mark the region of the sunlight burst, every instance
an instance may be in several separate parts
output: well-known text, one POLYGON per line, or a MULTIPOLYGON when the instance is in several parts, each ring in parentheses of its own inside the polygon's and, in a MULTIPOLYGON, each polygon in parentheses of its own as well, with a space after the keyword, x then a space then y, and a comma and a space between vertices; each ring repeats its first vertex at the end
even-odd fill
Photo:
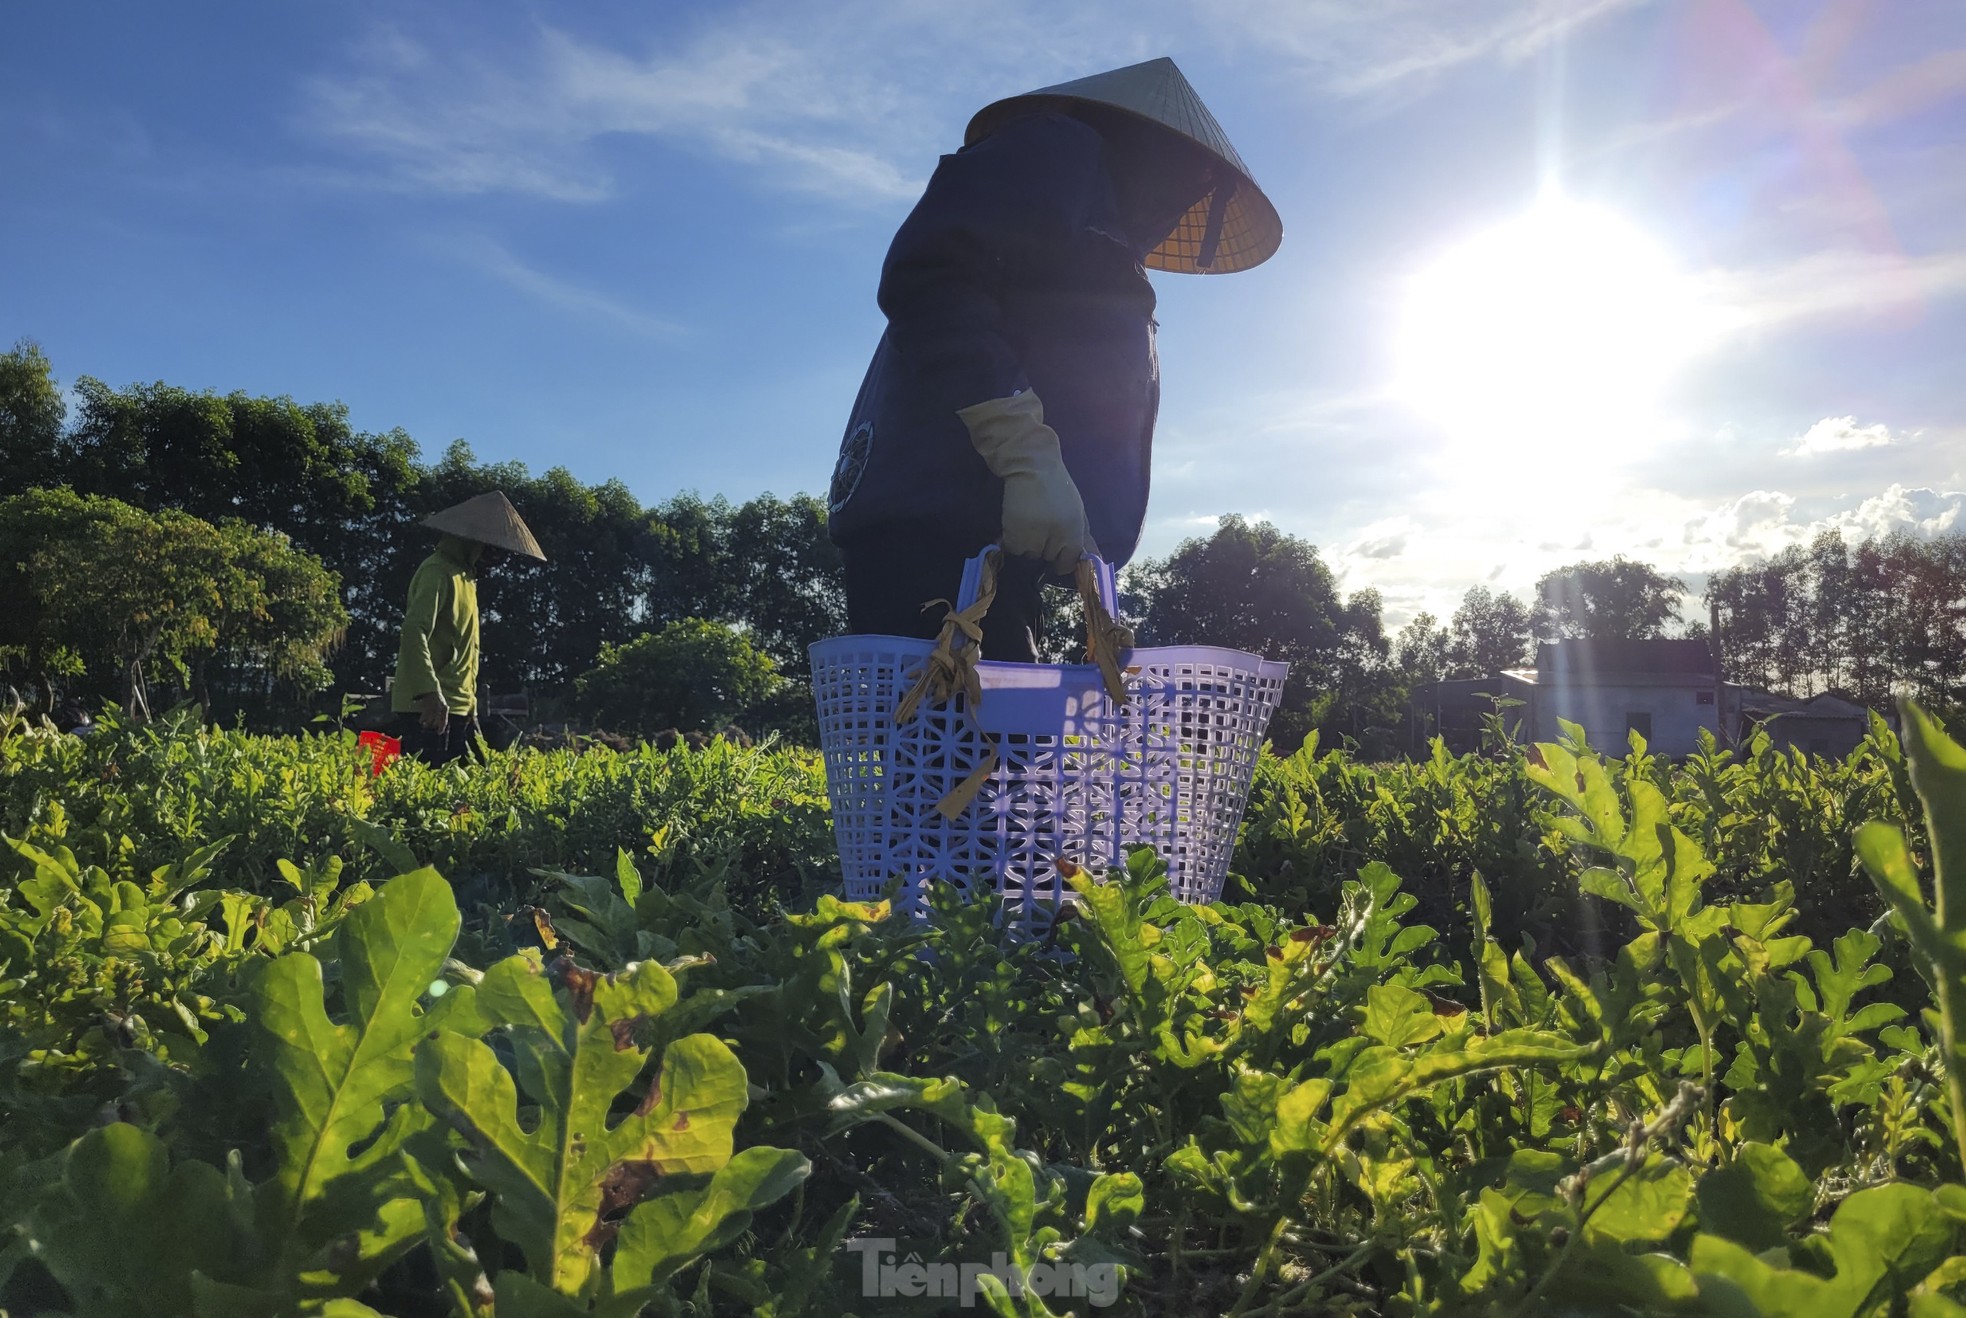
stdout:
POLYGON ((1714 322, 1663 247, 1610 212, 1551 195, 1519 218, 1467 240, 1428 265, 1411 281, 1398 330, 1396 392, 1455 437, 1492 459, 1544 462, 1568 468, 1601 467, 1664 429, 1658 407, 1674 372, 1711 337, 1714 322))

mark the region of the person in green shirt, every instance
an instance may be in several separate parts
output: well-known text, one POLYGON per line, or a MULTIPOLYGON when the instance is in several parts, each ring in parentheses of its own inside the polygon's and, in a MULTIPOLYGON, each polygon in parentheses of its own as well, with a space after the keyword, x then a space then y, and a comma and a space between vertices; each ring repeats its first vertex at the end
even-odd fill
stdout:
POLYGON ((434 765, 449 763, 468 752, 478 736, 477 678, 480 658, 477 576, 511 552, 545 560, 536 540, 504 494, 494 490, 427 517, 422 524, 444 533, 433 553, 418 567, 410 586, 391 697, 392 710, 398 715, 404 751, 434 765))

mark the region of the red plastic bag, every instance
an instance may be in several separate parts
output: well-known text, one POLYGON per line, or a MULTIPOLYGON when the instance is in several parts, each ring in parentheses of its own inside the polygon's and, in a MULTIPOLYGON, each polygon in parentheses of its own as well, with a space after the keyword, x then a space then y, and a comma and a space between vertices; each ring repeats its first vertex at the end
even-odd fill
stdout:
POLYGON ((378 776, 384 772, 390 764, 401 756, 401 740, 377 731, 363 731, 358 736, 358 744, 368 749, 371 755, 371 777, 378 776))

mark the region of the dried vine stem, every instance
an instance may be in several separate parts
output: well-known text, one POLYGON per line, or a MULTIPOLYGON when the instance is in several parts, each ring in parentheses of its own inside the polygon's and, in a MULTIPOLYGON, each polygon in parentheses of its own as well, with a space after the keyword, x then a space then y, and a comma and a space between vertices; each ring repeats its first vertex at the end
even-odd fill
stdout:
POLYGON ((1705 1098, 1704 1087, 1694 1082, 1683 1080, 1676 1095, 1650 1123, 1633 1121, 1622 1146, 1588 1163, 1558 1184, 1556 1194, 1579 1209, 1578 1223, 1524 1300, 1523 1311, 1532 1313, 1580 1240, 1591 1217, 1644 1165, 1646 1155, 1655 1142, 1662 1142, 1676 1134, 1696 1112, 1705 1098), (1617 1175, 1608 1188, 1586 1207, 1583 1203, 1591 1182, 1615 1170, 1617 1175))

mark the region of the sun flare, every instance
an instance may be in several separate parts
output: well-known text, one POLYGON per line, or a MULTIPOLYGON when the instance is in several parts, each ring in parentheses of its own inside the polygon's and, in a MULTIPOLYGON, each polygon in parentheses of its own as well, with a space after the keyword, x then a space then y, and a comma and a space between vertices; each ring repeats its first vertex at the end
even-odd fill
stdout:
POLYGON ((1600 464, 1660 430, 1659 403, 1676 370, 1710 337, 1711 324, 1690 282, 1659 243, 1608 211, 1552 195, 1518 218, 1456 245, 1423 268, 1410 282, 1398 330, 1395 392, 1483 456, 1600 464))

